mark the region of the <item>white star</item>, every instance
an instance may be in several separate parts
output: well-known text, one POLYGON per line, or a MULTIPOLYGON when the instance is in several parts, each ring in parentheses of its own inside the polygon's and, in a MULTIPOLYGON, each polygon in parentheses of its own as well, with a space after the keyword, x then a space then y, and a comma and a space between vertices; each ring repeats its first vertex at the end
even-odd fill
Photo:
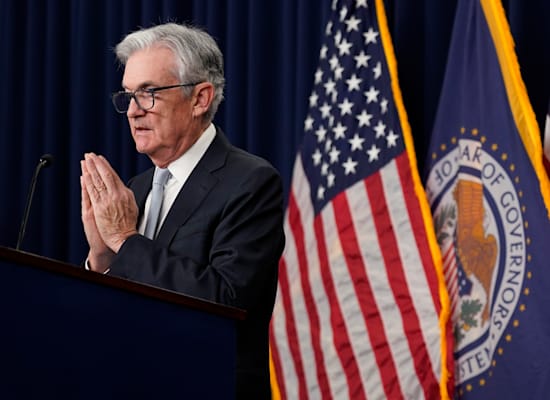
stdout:
POLYGON ((382 72, 381 64, 379 61, 376 66, 376 67, 373 68, 374 75, 374 79, 378 79, 381 76, 382 72))
POLYGON ((377 139, 380 137, 384 137, 385 133, 386 125, 380 120, 379 120, 377 125, 373 128, 376 133, 376 137, 377 139))
POLYGON ((367 8, 367 0, 356 0, 356 8, 363 7, 367 8))
POLYGON ((363 143, 365 140, 364 138, 358 137, 360 136, 356 133, 355 133, 353 138, 348 140, 351 146, 351 151, 362 150, 363 148, 363 143))
POLYGON ((354 31, 358 31, 358 27, 361 22, 361 20, 356 18, 355 15, 352 14, 350 18, 345 21, 345 23, 347 26, 347 32, 354 31))
POLYGON ((333 146, 329 154, 330 162, 330 163, 334 163, 338 161, 340 153, 340 152, 337 148, 333 146))
POLYGON ((334 36, 334 43, 335 47, 338 47, 342 37, 341 31, 337 31, 335 35, 334 36))
POLYGON ((386 137, 387 142, 387 146, 388 148, 397 146, 396 145, 397 139, 400 137, 394 133, 391 129, 389 133, 386 137))
POLYGON ((346 55, 350 55, 350 49, 352 48, 353 44, 345 39, 344 38, 338 47, 339 49, 339 55, 341 56, 346 55))
POLYGON ((319 97, 315 91, 313 91, 309 98, 309 106, 311 107, 315 107, 317 106, 317 102, 319 97))
POLYGON ((314 119, 309 115, 308 114, 304 123, 304 130, 307 131, 311 130, 313 127, 314 119))
POLYGON ((325 102, 321 108, 320 106, 321 115, 322 113, 322 118, 326 118, 330 117, 331 107, 330 105, 329 105, 325 102))
POLYGON ((321 69, 317 69, 315 73, 315 84, 318 84, 322 82, 323 71, 321 69))
POLYGON ((343 165, 345 171, 345 175, 349 175, 351 173, 356 173, 356 167, 358 163, 357 162, 352 160, 349 156, 345 163, 342 164, 342 167, 343 165))
POLYGON ((361 66, 368 67, 368 62, 371 57, 371 56, 364 53, 364 51, 361 51, 358 56, 354 56, 354 58, 356 62, 356 68, 360 68, 361 66))
POLYGON ((380 149, 378 148, 373 144, 369 150, 367 150, 367 153, 369 157, 369 162, 374 162, 372 161, 378 160, 378 156, 380 152, 380 149))
POLYGON ((327 185, 329 188, 334 186, 335 180, 335 176, 332 172, 328 174, 327 179, 327 185))
POLYGON ((350 101, 346 98, 345 98, 342 103, 341 103, 337 106, 340 108, 341 112, 341 116, 343 116, 347 114, 351 115, 352 107, 353 107, 353 103, 349 102, 350 101))
POLYGON ((326 162, 322 164, 321 169, 321 175, 326 176, 328 173, 329 166, 326 162))
POLYGON ((384 98, 383 98, 381 102, 380 101, 381 114, 385 114, 387 112, 388 108, 388 100, 384 98))
POLYGON ((317 141, 320 143, 324 141, 326 137, 327 130, 321 125, 315 132, 315 134, 317 137, 317 141))
POLYGON ((328 153, 332 146, 332 140, 329 138, 328 137, 325 143, 325 153, 328 153))
POLYGON ((331 70, 335 70, 339 65, 339 61, 336 55, 334 55, 330 58, 329 63, 331 70))
POLYGON ((317 150, 316 148, 315 153, 312 154, 312 157, 314 166, 318 166, 320 163, 322 159, 322 155, 318 148, 317 150))
POLYGON ((363 35, 365 39, 365 44, 372 43, 377 43, 377 37, 379 34, 379 33, 374 31, 371 26, 367 32, 363 33, 363 35))
POLYGON ((354 73, 350 78, 346 80, 346 82, 348 86, 348 91, 350 92, 354 90, 360 90, 360 86, 359 86, 362 81, 362 79, 358 78, 354 73))
POLYGON ((360 113, 362 114, 357 115, 356 118, 359 122, 359 127, 366 126, 370 126, 370 120, 372 117, 372 115, 367 113, 366 110, 364 110, 360 113))
POLYGON ((317 198, 318 200, 322 200, 324 198, 325 188, 323 186, 319 186, 319 187, 317 191, 317 198))
POLYGON ((340 80, 342 77, 344 70, 344 68, 340 66, 337 66, 334 71, 334 76, 335 80, 340 80))
POLYGON ((367 99, 367 104, 372 102, 376 102, 378 101, 377 96, 378 98, 379 91, 377 90, 372 86, 371 86, 368 91, 364 92, 364 94, 367 99))
POLYGON ((330 36, 332 32, 332 29, 333 25, 332 21, 329 21, 327 24, 325 31, 326 36, 330 36))
POLYGON ((321 48, 320 53, 320 59, 326 59, 328 50, 328 47, 325 45, 324 44, 321 48))
POLYGON ((340 11, 340 21, 343 21, 345 18, 347 14, 347 7, 343 6, 340 11))
POLYGON ((347 130, 347 126, 342 125, 341 122, 338 122, 338 125, 331 130, 334 132, 334 138, 337 139, 341 139, 345 138, 345 131, 347 130))
POLYGON ((332 79, 328 79, 324 85, 325 89, 325 93, 327 96, 335 91, 335 88, 336 84, 332 79))

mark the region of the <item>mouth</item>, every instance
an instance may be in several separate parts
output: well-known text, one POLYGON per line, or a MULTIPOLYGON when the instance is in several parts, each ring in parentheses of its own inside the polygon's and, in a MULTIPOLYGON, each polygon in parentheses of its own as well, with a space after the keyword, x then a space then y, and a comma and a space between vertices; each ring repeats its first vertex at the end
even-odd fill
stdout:
POLYGON ((140 134, 145 133, 151 131, 151 129, 143 126, 138 126, 134 127, 135 134, 140 134))

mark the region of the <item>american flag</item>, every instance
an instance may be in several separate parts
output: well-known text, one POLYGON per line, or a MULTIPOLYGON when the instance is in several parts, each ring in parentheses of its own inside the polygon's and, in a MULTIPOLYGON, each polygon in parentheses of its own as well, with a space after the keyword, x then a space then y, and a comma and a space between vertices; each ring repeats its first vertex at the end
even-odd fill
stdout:
POLYGON ((409 129, 397 82, 395 60, 386 22, 382 0, 333 1, 331 16, 326 28, 304 128, 305 134, 303 146, 296 158, 285 223, 287 244, 280 262, 279 288, 270 330, 274 397, 286 399, 430 399, 447 397, 448 355, 452 350, 452 341, 447 328, 449 309, 440 255, 425 194, 420 183, 409 129))

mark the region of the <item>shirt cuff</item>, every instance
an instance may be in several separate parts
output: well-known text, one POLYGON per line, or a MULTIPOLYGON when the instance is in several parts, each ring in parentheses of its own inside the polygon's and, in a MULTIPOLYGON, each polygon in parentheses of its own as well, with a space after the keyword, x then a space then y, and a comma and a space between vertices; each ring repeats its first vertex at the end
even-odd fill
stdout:
MULTIPOLYGON (((90 264, 89 266, 89 261, 88 256, 85 260, 84 265, 85 269, 91 271, 90 264)), ((110 268, 107 268, 103 273, 103 274, 107 274, 110 270, 110 268)))

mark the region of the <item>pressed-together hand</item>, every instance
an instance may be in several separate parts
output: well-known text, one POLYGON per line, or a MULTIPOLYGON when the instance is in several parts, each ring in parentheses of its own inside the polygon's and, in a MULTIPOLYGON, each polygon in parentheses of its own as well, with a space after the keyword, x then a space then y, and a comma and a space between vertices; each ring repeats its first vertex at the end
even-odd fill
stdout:
POLYGON ((138 210, 133 193, 121 180, 105 158, 92 153, 87 153, 81 163, 82 174, 81 178, 82 210, 82 220, 85 232, 90 248, 90 252, 88 258, 92 269, 101 272, 107 269, 110 261, 126 239, 130 236, 137 233, 136 226, 137 226, 138 210))

